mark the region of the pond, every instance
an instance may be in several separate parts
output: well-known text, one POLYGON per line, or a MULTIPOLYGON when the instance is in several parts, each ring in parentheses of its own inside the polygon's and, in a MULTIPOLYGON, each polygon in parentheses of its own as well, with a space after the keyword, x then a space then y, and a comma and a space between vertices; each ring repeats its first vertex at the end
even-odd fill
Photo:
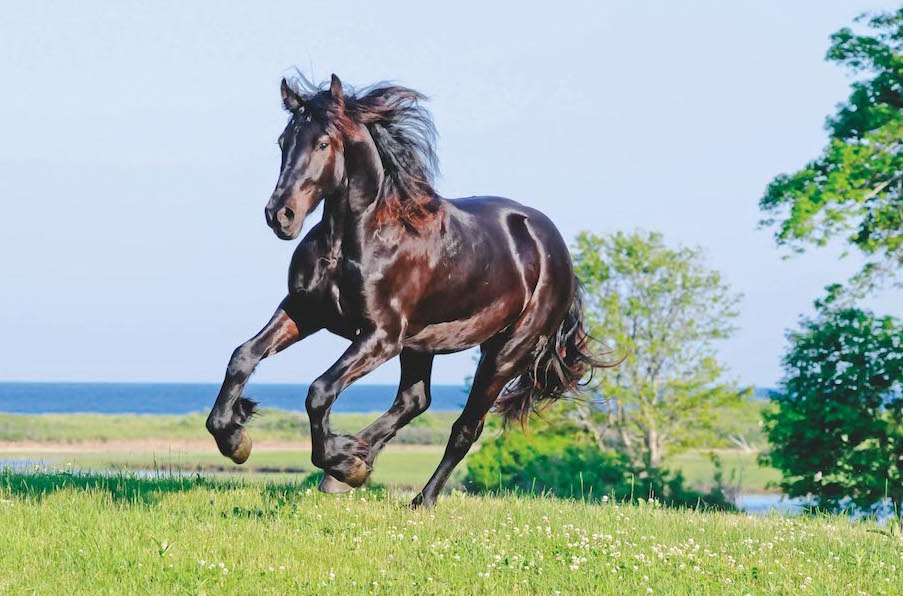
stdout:
POLYGON ((780 494, 743 494, 738 497, 736 504, 739 509, 748 513, 756 515, 766 515, 774 512, 780 514, 788 514, 792 515, 801 513, 805 504, 805 500, 797 498, 793 499, 789 499, 786 495, 780 494))

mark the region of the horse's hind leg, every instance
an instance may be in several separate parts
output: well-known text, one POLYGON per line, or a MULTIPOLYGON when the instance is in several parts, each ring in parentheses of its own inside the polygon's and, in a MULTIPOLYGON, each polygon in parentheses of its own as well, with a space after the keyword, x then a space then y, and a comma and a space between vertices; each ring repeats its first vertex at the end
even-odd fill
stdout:
POLYGON ((474 378, 469 398, 461 415, 453 425, 450 438, 443 457, 438 467, 422 491, 412 502, 413 507, 425 506, 429 508, 433 506, 440 491, 447 481, 451 473, 464 457, 482 432, 485 417, 505 386, 523 370, 524 363, 531 352, 537 339, 536 333, 527 332, 523 327, 508 337, 495 337, 485 344, 474 378))
MULTIPOLYGON (((388 411, 357 435, 372 447, 364 461, 371 469, 379 452, 395 435, 397 431, 426 410, 430 403, 430 378, 433 355, 406 349, 400 353, 401 378, 395 401, 388 411)), ((319 488, 323 492, 338 494, 350 491, 353 487, 325 473, 319 488)))
POLYGON ((373 446, 367 463, 371 465, 377 454, 395 435, 399 429, 427 410, 431 402, 430 387, 430 378, 433 358, 432 354, 411 351, 406 349, 400 354, 401 378, 395 401, 388 411, 361 432, 359 436, 373 446))

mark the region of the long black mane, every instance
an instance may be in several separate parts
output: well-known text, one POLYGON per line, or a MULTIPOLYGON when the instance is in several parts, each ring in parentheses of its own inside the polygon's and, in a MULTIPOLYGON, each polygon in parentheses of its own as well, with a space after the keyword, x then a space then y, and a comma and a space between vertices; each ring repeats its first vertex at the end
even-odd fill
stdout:
POLYGON ((388 213, 412 225, 429 214, 425 212, 435 196, 434 183, 439 171, 438 160, 435 147, 437 132, 429 110, 422 104, 428 99, 418 91, 382 81, 357 91, 345 84, 344 110, 339 110, 331 100, 327 84, 316 85, 299 73, 289 83, 293 91, 299 95, 314 117, 320 117, 340 131, 351 131, 357 124, 366 126, 377 148, 385 173, 385 178, 379 198, 384 204, 388 213))

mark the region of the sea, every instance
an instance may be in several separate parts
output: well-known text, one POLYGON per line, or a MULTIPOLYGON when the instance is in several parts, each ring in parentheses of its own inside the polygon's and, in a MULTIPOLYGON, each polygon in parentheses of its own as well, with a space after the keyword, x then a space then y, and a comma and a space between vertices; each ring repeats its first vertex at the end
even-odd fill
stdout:
MULTIPOLYGON (((220 388, 219 384, 193 383, 31 382, 0 382, 0 413, 38 414, 42 413, 181 414, 210 411, 220 388)), ((385 411, 393 402, 398 388, 394 385, 356 384, 346 388, 333 407, 334 412, 368 413, 385 411)), ((244 392, 245 396, 260 402, 260 407, 292 411, 303 411, 308 386, 303 384, 261 384, 250 383, 244 392)), ((467 389, 464 385, 432 385, 431 390, 432 400, 430 411, 437 412, 461 411, 466 401, 467 389)), ((753 399, 766 399, 772 389, 756 388, 753 399)))
MULTIPOLYGON (((45 382, 0 382, 0 413, 40 414, 47 413, 159 414, 183 414, 210 411, 220 388, 219 384, 189 383, 67 383, 45 382)), ((351 385, 341 394, 333 407, 334 412, 368 413, 385 411, 391 406, 397 391, 397 385, 351 385)), ((242 395, 260 402, 260 407, 303 412, 308 385, 296 384, 258 384, 250 383, 242 395)), ((468 397, 464 385, 432 385, 430 411, 460 411, 468 397)))

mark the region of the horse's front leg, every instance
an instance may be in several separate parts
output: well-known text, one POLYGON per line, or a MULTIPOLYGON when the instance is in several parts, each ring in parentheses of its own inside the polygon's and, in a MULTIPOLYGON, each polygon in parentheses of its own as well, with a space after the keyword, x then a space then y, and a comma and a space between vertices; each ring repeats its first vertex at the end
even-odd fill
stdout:
POLYGON ((311 384, 306 402, 311 428, 312 450, 312 462, 334 478, 353 487, 361 486, 371 471, 367 461, 371 446, 359 437, 333 434, 330 429, 329 414, 334 401, 346 387, 401 352, 400 341, 389 340, 384 332, 376 331, 359 336, 334 365, 311 384))
POLYGON ((251 374, 261 360, 284 349, 315 331, 316 327, 302 322, 301 306, 296 297, 290 295, 285 299, 267 324, 252 338, 237 348, 233 353, 227 368, 224 381, 206 423, 207 429, 214 437, 221 453, 240 465, 250 456, 252 442, 244 426, 254 411, 256 403, 240 396, 251 374))

